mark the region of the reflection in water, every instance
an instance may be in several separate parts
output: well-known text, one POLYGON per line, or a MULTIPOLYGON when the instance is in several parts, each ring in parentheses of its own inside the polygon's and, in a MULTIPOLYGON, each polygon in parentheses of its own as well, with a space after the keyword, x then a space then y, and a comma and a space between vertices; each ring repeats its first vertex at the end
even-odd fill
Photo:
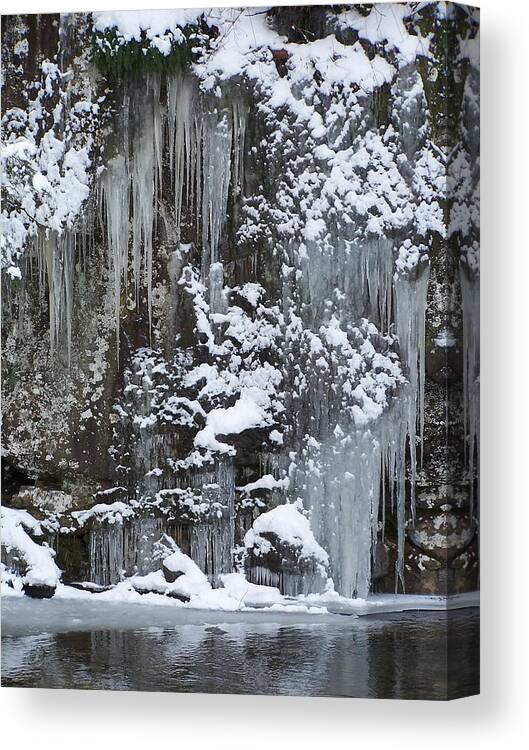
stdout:
POLYGON ((2 682, 4 686, 224 693, 337 696, 424 699, 443 699, 477 693, 479 689, 479 615, 477 610, 462 610, 445 613, 402 613, 376 618, 340 618, 337 622, 289 624, 246 622, 218 623, 214 625, 185 624, 176 628, 147 628, 139 630, 101 630, 34 635, 7 635, 2 640, 2 682))

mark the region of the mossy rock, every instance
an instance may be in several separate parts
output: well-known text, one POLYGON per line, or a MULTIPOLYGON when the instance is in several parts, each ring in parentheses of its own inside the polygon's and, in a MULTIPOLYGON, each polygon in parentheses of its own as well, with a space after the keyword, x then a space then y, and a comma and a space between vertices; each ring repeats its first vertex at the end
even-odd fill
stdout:
POLYGON ((184 39, 172 40, 169 54, 165 55, 158 48, 151 46, 151 41, 142 31, 142 40, 125 41, 113 30, 108 30, 104 33, 96 32, 93 38, 93 58, 97 67, 102 74, 112 81, 116 81, 126 78, 137 78, 149 73, 164 73, 171 74, 189 69, 196 56, 196 49, 207 40, 208 35, 214 35, 214 30, 206 30, 195 25, 190 25, 181 29, 184 39))

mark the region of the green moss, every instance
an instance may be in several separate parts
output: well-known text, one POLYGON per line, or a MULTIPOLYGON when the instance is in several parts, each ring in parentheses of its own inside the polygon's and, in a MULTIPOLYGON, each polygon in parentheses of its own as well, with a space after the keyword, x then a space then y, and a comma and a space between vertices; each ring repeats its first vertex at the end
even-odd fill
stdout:
POLYGON ((125 43, 114 31, 95 34, 93 42, 93 57, 96 65, 100 72, 112 81, 127 78, 135 78, 150 72, 172 73, 188 69, 192 64, 194 57, 193 49, 197 44, 197 36, 198 28, 190 26, 182 30, 185 37, 185 41, 173 44, 169 55, 164 55, 157 49, 150 45, 150 41, 146 37, 139 41, 133 40, 125 43))

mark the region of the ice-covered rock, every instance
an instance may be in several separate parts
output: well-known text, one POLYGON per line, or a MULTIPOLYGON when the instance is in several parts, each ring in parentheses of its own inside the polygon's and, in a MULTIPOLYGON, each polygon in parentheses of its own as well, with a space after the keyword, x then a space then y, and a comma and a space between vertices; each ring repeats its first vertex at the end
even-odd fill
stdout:
POLYGON ((258 516, 244 538, 244 545, 246 550, 245 567, 249 580, 255 583, 278 587, 282 593, 290 595, 320 593, 333 583, 329 579, 329 558, 327 553, 317 542, 311 529, 309 519, 299 503, 286 503, 258 516))

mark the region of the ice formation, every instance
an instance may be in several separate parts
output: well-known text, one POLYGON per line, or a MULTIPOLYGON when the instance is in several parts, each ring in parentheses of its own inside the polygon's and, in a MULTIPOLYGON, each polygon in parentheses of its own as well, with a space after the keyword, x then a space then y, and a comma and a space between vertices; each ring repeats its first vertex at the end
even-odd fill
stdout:
MULTIPOLYGON (((214 586, 234 570, 234 552, 266 544, 265 531, 296 547, 309 545, 317 564, 325 567, 340 595, 365 598, 371 588, 373 553, 388 511, 395 513, 397 531, 396 586, 402 584, 405 526, 414 513, 416 469, 421 460, 425 404, 425 322, 432 236, 444 238, 445 155, 432 144, 424 84, 415 62, 432 57, 430 38, 406 31, 412 6, 381 6, 380 11, 347 10, 327 18, 324 37, 295 43, 274 28, 267 16, 227 9, 191 12, 94 13, 96 43, 115 57, 123 46, 136 43, 168 60, 199 22, 213 30, 189 70, 150 70, 114 81, 114 132, 94 169, 92 129, 75 124, 84 113, 101 127, 100 100, 82 101, 56 115, 68 134, 61 140, 41 105, 47 95, 66 101, 64 77, 49 65, 21 139, 9 131, 3 156, 10 191, 16 192, 13 165, 38 165, 20 209, 3 215, 9 245, 2 249, 10 275, 28 277, 34 267, 47 294, 52 350, 59 348, 63 331, 70 351, 75 300, 95 244, 105 249, 101 283, 110 295, 116 342, 115 366, 120 383, 112 414, 113 481, 132 518, 116 509, 94 524, 95 516, 75 518, 78 525, 89 524, 90 580, 106 586, 131 575, 150 576, 156 542, 174 521, 189 530, 189 554, 214 586), (295 513, 299 537, 286 525, 269 524, 295 513), (92 217, 96 226, 89 242, 84 235, 92 217), (34 252, 21 250, 32 235, 34 252), (135 329, 148 331, 142 340, 135 340, 135 329)), ((476 388, 478 303, 462 272, 466 392, 476 388)), ((470 473, 473 477, 478 416, 474 398, 466 415, 470 473)), ((264 564, 253 566, 254 584, 279 585, 279 575, 264 564)), ((295 583, 281 583, 287 594, 295 583)))

